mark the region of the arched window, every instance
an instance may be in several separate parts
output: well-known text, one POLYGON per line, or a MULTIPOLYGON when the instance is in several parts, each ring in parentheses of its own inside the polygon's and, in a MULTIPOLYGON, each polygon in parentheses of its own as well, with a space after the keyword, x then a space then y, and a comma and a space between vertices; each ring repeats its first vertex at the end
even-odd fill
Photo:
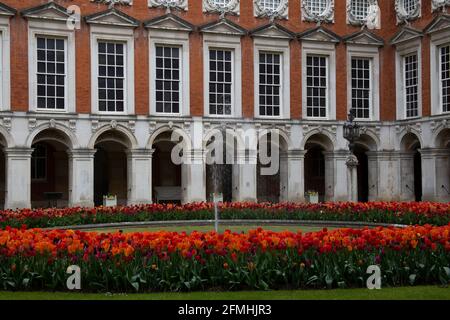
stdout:
POLYGON ((204 12, 211 12, 226 13, 230 13, 239 14, 239 0, 203 0, 203 8, 204 12))
POLYGON ((255 16, 260 17, 272 17, 287 18, 288 14, 288 0, 254 0, 255 16))
POLYGON ((412 20, 417 18, 420 17, 421 13, 421 0, 396 0, 395 5, 396 12, 397 14, 397 18, 399 23, 412 20))

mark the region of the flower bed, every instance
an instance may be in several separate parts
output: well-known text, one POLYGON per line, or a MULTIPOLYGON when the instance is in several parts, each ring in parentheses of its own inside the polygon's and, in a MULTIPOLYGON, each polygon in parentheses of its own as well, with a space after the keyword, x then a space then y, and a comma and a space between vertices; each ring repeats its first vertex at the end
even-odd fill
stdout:
POLYGON ((429 284, 448 284, 450 277, 450 225, 435 227, 429 225, 403 228, 344 229, 303 234, 287 232, 277 233, 260 229, 240 234, 228 232, 223 234, 195 232, 191 234, 166 232, 157 233, 103 234, 74 231, 27 229, 8 229, 0 231, 0 287, 5 290, 66 290, 67 266, 76 264, 81 268, 82 289, 86 291, 115 292, 181 291, 194 290, 223 289, 231 290, 250 289, 365 287, 367 277, 366 270, 369 265, 379 265, 382 271, 382 286, 395 286, 429 284))
MULTIPOLYGON (((220 205, 220 215, 222 220, 240 219, 295 220, 344 221, 373 222, 412 225, 420 224, 447 225, 450 221, 450 205, 439 203, 421 203, 373 202, 371 203, 343 203, 303 204, 283 203, 279 204, 259 203, 229 203, 220 205)), ((201 220, 214 219, 213 204, 209 203, 196 203, 179 206, 156 204, 125 207, 78 208, 35 210, 27 209, 15 211, 0 211, 0 229, 8 226, 20 228, 23 224, 29 227, 48 227, 105 223, 152 221, 201 220)))

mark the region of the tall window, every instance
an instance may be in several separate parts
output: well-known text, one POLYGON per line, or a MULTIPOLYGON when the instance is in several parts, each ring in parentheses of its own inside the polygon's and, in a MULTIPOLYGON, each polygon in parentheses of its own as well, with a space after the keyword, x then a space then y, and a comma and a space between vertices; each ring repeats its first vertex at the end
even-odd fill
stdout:
POLYGON ((440 50, 441 79, 442 105, 442 112, 450 112, 450 45, 446 45, 448 46, 441 47, 440 50))
POLYGON ((180 47, 164 46, 157 45, 156 48, 156 106, 156 112, 161 113, 174 113, 176 114, 180 112, 180 47))
POLYGON ((368 9, 370 5, 371 0, 352 0, 350 9, 353 16, 356 20, 361 21, 366 19, 368 13, 368 9))
POLYGON ((351 75, 352 107, 355 111, 356 117, 363 119, 369 119, 370 117, 371 101, 372 97, 371 76, 371 59, 365 58, 351 58, 351 75))
POLYGON ((44 37, 39 36, 37 39, 37 109, 62 110, 66 109, 66 92, 65 88, 66 84, 66 47, 65 40, 56 38, 44 37))
POLYGON ((418 117, 419 105, 419 95, 418 88, 419 90, 418 65, 418 57, 417 53, 415 53, 404 57, 404 82, 405 98, 406 116, 407 118, 414 117, 418 117))
POLYGON ((46 146, 41 144, 36 144, 38 145, 33 146, 34 150, 32 154, 31 161, 31 179, 34 180, 45 180, 47 177, 47 150, 46 146))
POLYGON ((233 62, 232 60, 233 53, 231 50, 219 49, 209 49, 209 61, 210 65, 209 70, 209 113, 212 115, 232 115, 232 97, 233 73, 232 66, 233 62))
POLYGON ((260 116, 280 116, 281 96, 281 54, 277 53, 267 53, 261 52, 259 55, 259 112, 260 116))
POLYGON ((98 44, 98 87, 99 111, 104 112, 124 112, 124 98, 125 92, 124 88, 125 76, 125 44, 121 43, 100 41, 98 44))
POLYGON ((328 60, 326 56, 308 55, 306 64, 307 68, 307 117, 327 117, 328 91, 328 60))

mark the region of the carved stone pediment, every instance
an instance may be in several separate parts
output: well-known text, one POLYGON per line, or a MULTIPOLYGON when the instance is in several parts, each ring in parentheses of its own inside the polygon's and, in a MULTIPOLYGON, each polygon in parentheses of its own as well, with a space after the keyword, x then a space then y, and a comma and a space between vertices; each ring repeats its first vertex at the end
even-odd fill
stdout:
POLYGON ((140 24, 140 22, 132 17, 131 17, 120 11, 115 8, 111 8, 111 9, 94 14, 86 17, 85 19, 87 24, 110 25, 126 27, 138 27, 140 24))
POLYGON ((425 33, 430 34, 450 29, 450 15, 444 14, 438 16, 426 27, 425 32, 425 33))
POLYGON ((325 42, 340 43, 341 39, 338 35, 331 31, 321 26, 315 28, 307 30, 303 32, 298 35, 298 38, 303 41, 325 42))
POLYGON ((189 32, 194 30, 194 26, 187 21, 169 12, 168 14, 149 20, 144 23, 144 26, 149 29, 163 30, 172 31, 182 31, 189 32))
POLYGON ((0 16, 13 16, 18 12, 15 9, 8 6, 2 3, 0 3, 0 16))
POLYGON ((200 27, 199 30, 204 33, 219 34, 227 35, 242 36, 246 34, 248 32, 244 28, 235 23, 230 20, 224 18, 210 23, 209 23, 200 27))
POLYGON ((413 40, 419 38, 423 36, 422 32, 418 30, 408 26, 404 26, 401 30, 397 32, 395 36, 390 40, 391 45, 396 45, 413 40))
POLYGON ((72 15, 68 13, 67 9, 58 4, 54 2, 48 2, 48 3, 38 6, 26 9, 21 11, 21 15, 24 17, 34 19, 52 20, 55 21, 67 22, 67 19, 72 15))
POLYGON ((384 40, 378 36, 371 32, 366 29, 364 29, 360 31, 345 37, 344 38, 345 43, 349 44, 362 45, 369 45, 378 46, 380 47, 384 45, 384 40))
POLYGON ((250 35, 254 37, 274 38, 285 39, 292 39, 294 34, 289 30, 282 26, 276 23, 269 23, 271 24, 264 25, 255 29, 250 32, 250 35))

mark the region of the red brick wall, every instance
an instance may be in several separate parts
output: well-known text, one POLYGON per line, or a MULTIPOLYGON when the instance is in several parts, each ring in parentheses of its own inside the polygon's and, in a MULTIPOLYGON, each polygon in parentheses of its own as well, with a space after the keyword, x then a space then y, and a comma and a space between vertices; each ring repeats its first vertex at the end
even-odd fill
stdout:
MULTIPOLYGON (((395 49, 389 45, 389 41, 398 30, 393 0, 379 0, 382 13, 382 29, 374 32, 385 39, 386 44, 380 51, 381 72, 380 85, 380 112, 382 120, 395 120, 395 49)), ((27 21, 19 16, 11 19, 11 60, 12 108, 16 111, 28 111, 28 65, 27 42, 27 21)), ((76 74, 77 86, 77 112, 88 113, 91 107, 90 88, 90 56, 89 27, 83 21, 81 30, 77 30, 76 35, 77 70, 76 74)), ((135 105, 137 114, 149 114, 149 99, 148 42, 146 30, 142 26, 135 30, 135 105)), ((190 78, 191 114, 200 117, 203 113, 203 78, 202 35, 195 32, 190 37, 190 78)), ((243 117, 253 117, 254 92, 253 81, 253 51, 252 40, 249 36, 242 39, 243 76, 242 74, 243 117)), ((301 118, 301 45, 296 41, 291 42, 291 116, 296 119, 301 118)), ((347 104, 346 46, 342 43, 337 46, 337 76, 336 80, 337 100, 337 119, 345 119, 347 104)), ((337 0, 335 4, 335 23, 324 25, 341 37, 360 30, 346 24, 346 0, 337 0)), ((314 23, 306 23, 301 20, 300 0, 289 0, 289 19, 278 22, 294 32, 300 32, 316 26, 314 23)), ((253 16, 253 0, 241 0, 240 16, 229 18, 249 30, 267 23, 268 19, 260 19, 253 16)), ((423 42, 423 115, 430 115, 429 37, 425 36, 423 42)), ((134 0, 133 7, 118 6, 119 9, 141 21, 165 14, 164 9, 148 9, 146 0, 134 0)), ((203 15, 201 0, 190 0, 188 12, 175 12, 180 16, 197 26, 218 19, 217 15, 203 15)), ((64 7, 73 4, 79 5, 83 16, 108 9, 106 5, 93 3, 88 0, 75 0, 71 1, 60 0, 55 1, 64 7)), ((433 19, 430 1, 422 1, 422 18, 412 24, 415 27, 422 29, 433 19)), ((47 3, 47 0, 1 0, 6 4, 19 10, 47 3)))

